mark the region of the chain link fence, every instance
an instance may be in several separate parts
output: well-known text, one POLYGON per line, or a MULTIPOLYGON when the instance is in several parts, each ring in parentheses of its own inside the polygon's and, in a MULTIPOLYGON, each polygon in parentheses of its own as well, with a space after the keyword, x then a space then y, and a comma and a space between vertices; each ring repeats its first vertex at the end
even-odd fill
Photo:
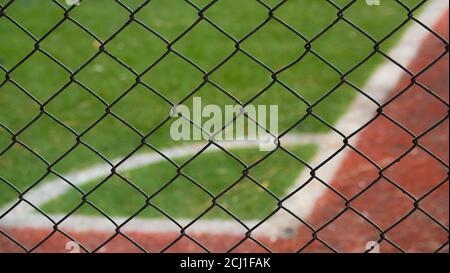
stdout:
MULTIPOLYGON (((17 1, 1 1, 0 12, 0 24, 12 24, 16 30, 27 36, 31 50, 13 65, 0 63, 3 78, 0 83, 0 100, 7 85, 13 86, 29 99, 40 111, 19 128, 13 128, 0 119, 2 132, 9 139, 0 151, 0 163, 14 147, 20 147, 40 161, 46 171, 37 179, 28 182, 27 187, 20 187, 1 173, 10 165, 0 165, 0 181, 2 187, 15 192, 12 204, 0 216, 0 221, 16 213, 16 209, 25 204, 33 208, 34 212, 44 217, 52 226, 51 232, 31 245, 11 233, 9 229, 0 227, 0 235, 26 252, 34 252, 58 233, 73 242, 78 239, 59 227, 76 213, 79 207, 88 205, 114 225, 115 233, 91 250, 80 242, 80 247, 87 252, 98 251, 120 235, 141 250, 147 252, 146 248, 122 230, 125 226, 147 208, 152 208, 179 227, 179 234, 160 251, 167 252, 181 240, 187 239, 206 252, 212 251, 206 244, 188 232, 189 228, 202 219, 213 208, 219 209, 245 229, 243 236, 225 251, 235 251, 245 242, 250 241, 269 252, 277 250, 255 235, 255 231, 270 218, 281 211, 285 212, 306 228, 309 239, 294 250, 302 252, 315 243, 333 252, 340 251, 320 234, 350 212, 377 231, 377 243, 388 245, 396 251, 403 252, 408 251, 386 235, 406 221, 416 212, 421 212, 447 235, 447 240, 434 247, 433 251, 439 252, 448 247, 448 219, 436 217, 422 206, 423 201, 440 189, 448 186, 448 153, 442 157, 421 141, 448 122, 448 98, 422 83, 419 79, 448 56, 448 41, 431 27, 417 19, 420 12, 430 1, 392 1, 402 12, 401 23, 391 29, 382 37, 374 37, 346 15, 359 1, 323 1, 335 14, 328 24, 313 35, 306 35, 279 16, 277 12, 291 1, 254 1, 261 9, 261 21, 239 38, 225 30, 221 24, 209 16, 209 11, 223 0, 200 2, 187 0, 178 2, 188 5, 195 19, 193 23, 173 37, 167 37, 155 28, 139 18, 139 13, 153 2, 149 0, 131 4, 118 0, 105 1, 105 5, 116 4, 129 17, 107 37, 103 39, 72 15, 88 1, 49 1, 64 14, 44 33, 37 36, 18 20, 12 10, 17 1), (134 88, 140 87, 157 96, 162 104, 172 107, 182 104, 196 96, 204 86, 211 86, 236 104, 244 107, 251 104, 264 95, 274 85, 280 86, 306 105, 304 113, 298 113, 296 121, 277 135, 277 147, 252 164, 247 164, 219 142, 212 138, 184 164, 176 163, 158 147, 147 141, 171 121, 169 114, 156 125, 145 132, 114 111, 114 106, 129 95, 134 88), (282 196, 275 194, 259 179, 252 176, 252 170, 269 158, 276 151, 284 151, 297 161, 311 176, 305 185, 313 181, 324 186, 326 192, 332 192, 346 205, 338 213, 318 226, 311 225, 308 220, 285 206, 286 201, 295 197, 305 186, 298 187, 293 191, 282 196), (317 113, 316 108, 332 97, 338 88, 345 85, 370 101, 376 111, 370 120, 350 134, 341 131, 332 121, 328 121, 317 113), (312 119, 340 137, 341 144, 330 157, 321 164, 314 166, 291 152, 289 147, 283 146, 283 138, 308 119, 312 119), (418 24, 428 32, 429 37, 438 40, 441 46, 440 52, 432 61, 413 71, 390 57, 383 48, 408 24, 418 24), (288 64, 276 69, 245 48, 244 44, 273 21, 282 26, 284 30, 298 38, 298 45, 304 52, 288 64), (149 148, 176 167, 176 175, 155 192, 151 194, 141 191, 139 186, 117 171, 121 164, 135 155, 143 147, 149 148), (383 56, 384 60, 394 64, 407 75, 409 83, 387 101, 378 101, 374 96, 348 79, 375 56, 383 56), (219 192, 210 191, 198 181, 183 170, 210 147, 215 147, 232 157, 241 167, 241 176, 219 192), (344 71, 315 48, 316 42, 326 40, 327 34, 339 23, 343 23, 371 42, 370 54, 344 71), (153 202, 154 198, 182 176, 209 196, 210 204, 205 211, 184 224, 153 202), (359 191, 350 196, 344 194, 330 181, 323 180, 318 173, 343 151, 348 149, 357 154, 378 174, 359 191), (383 164, 379 164, 352 142, 354 137, 381 119, 386 120, 398 130, 409 136, 409 147, 383 164), (440 106, 444 108, 446 113, 422 131, 412 130, 387 113, 385 109, 408 93, 413 88, 418 88, 439 102, 440 106), (364 212, 355 207, 354 203, 381 180, 388 181, 413 207, 387 226, 381 226, 364 212), (117 176, 132 187, 139 191, 145 200, 142 208, 123 222, 118 222, 94 202, 90 201, 90 196, 112 176, 117 176), (276 201, 276 206, 269 214, 252 226, 217 200, 246 178, 276 201), (271 78, 269 84, 244 100, 214 80, 213 75, 234 58, 238 54, 242 54, 271 78), (121 33, 126 31, 132 24, 137 24, 165 46, 164 53, 155 61, 147 62, 145 55, 145 70, 138 69, 107 49, 110 43, 120 38, 121 33), (199 73, 200 83, 183 98, 174 99, 152 87, 152 83, 143 81, 145 74, 159 66, 169 55, 174 55, 180 62, 199 73), (83 130, 78 130, 48 110, 48 106, 62 95, 65 89, 75 84, 101 104, 103 114, 83 130), (417 149, 445 170, 446 175, 439 178, 439 182, 417 196, 385 173, 404 161, 417 149), (79 77, 98 57, 106 55, 135 78, 134 84, 121 90, 121 95, 112 101, 107 100, 86 85, 79 77), (200 23, 206 24, 222 35, 234 48, 229 55, 208 69, 199 64, 199 60, 185 55, 176 49, 177 45, 199 27, 200 23), (14 73, 37 53, 44 54, 46 62, 50 62, 64 71, 66 80, 62 88, 43 100, 14 78, 14 73), (306 98, 282 79, 281 74, 310 57, 333 71, 337 84, 314 100, 306 98), (82 189, 56 170, 55 166, 73 153, 80 146, 90 150, 110 168, 109 175, 89 191, 82 189), (60 60, 42 46, 66 22, 71 23, 90 37, 95 43, 97 52, 90 57, 78 60, 81 65, 73 66, 60 60), (107 118, 112 118, 126 126, 139 142, 121 161, 115 162, 84 139, 107 118), (43 184, 51 176, 57 177, 81 194, 78 206, 62 217, 56 219, 38 205, 27 199, 27 194, 43 184), (44 116, 62 127, 70 135, 76 139, 74 145, 50 160, 40 153, 46 147, 37 149, 21 139, 21 135, 25 134, 44 116)), ((0 43, 15 45, 0 35, 0 43)), ((190 119, 190 123, 201 130, 202 126, 190 119)), ((440 205, 448 213, 448 202, 440 205)), ((25 173, 30 166, 21 166, 20 170, 25 173)), ((378 1, 366 1, 367 5, 376 5, 378 1)), ((153 4, 164 6, 165 2, 161 1, 153 4)), ((182 81, 175 76, 172 81, 182 81)), ((104 81, 100 75, 97 81, 104 81)), ((293 117, 296 109, 291 109, 293 117)), ((173 22, 160 22, 167 25, 173 22)), ((202 52, 208 58, 208 52, 202 52)), ((26 107, 20 111, 26 112, 26 107)))

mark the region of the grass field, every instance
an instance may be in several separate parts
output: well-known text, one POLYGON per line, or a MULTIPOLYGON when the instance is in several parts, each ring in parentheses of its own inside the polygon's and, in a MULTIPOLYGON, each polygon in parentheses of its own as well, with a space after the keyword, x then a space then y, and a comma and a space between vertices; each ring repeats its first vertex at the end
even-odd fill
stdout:
MULTIPOLYGON (((195 63, 196 68, 172 52, 152 67, 156 60, 168 52, 166 43, 142 25, 152 28, 168 41, 173 41, 198 19, 197 10, 186 2, 177 0, 152 1, 135 15, 137 20, 115 35, 130 17, 128 11, 115 2, 106 0, 84 1, 70 13, 70 17, 94 33, 95 38, 68 19, 46 37, 47 32, 64 17, 64 10, 50 1, 17 0, 6 8, 6 13, 38 39, 43 38, 38 47, 54 57, 60 65, 38 50, 20 64, 23 58, 35 48, 35 41, 4 16, 0 18, 0 66, 0 175, 0 205, 12 200, 18 195, 5 181, 23 191, 38 180, 47 180, 57 177, 47 172, 48 167, 61 174, 87 167, 103 160, 94 150, 109 159, 128 155, 141 145, 141 138, 167 118, 171 105, 156 95, 155 90, 175 105, 200 86, 194 96, 200 96, 205 104, 237 104, 210 82, 202 86, 204 73, 212 70, 235 50, 234 42, 205 21, 200 21, 193 29, 172 45, 173 49, 195 63), (98 54, 100 43, 108 41, 104 46, 107 52, 98 54), (6 128, 17 135, 14 145, 6 128), (12 81, 2 81, 7 71, 12 81), (69 70, 75 73, 71 82, 69 70), (140 75, 141 82, 136 82, 136 75, 140 75), (104 112, 108 106, 113 114, 104 112), (77 142, 77 133, 83 143, 77 142), (28 149, 40 155, 40 159, 28 149), (109 56, 115 56, 121 63, 109 56)), ((278 79, 295 91, 296 96, 277 82, 251 103, 260 105, 279 104, 279 129, 283 132, 306 114, 307 105, 298 96, 313 104, 340 83, 339 71, 346 73, 373 52, 373 42, 346 22, 340 21, 312 42, 312 50, 334 65, 334 69, 309 52, 302 60, 279 74, 278 79)), ((303 54, 305 41, 277 21, 272 20, 241 43, 240 47, 263 63, 266 68, 239 51, 208 78, 244 104, 272 82, 271 72, 283 69, 303 54)), ((207 17, 236 39, 241 39, 266 19, 268 10, 256 1, 227 0, 218 2, 204 13, 207 17)), ((300 0, 288 2, 275 12, 276 16, 311 40, 336 19, 337 9, 325 1, 300 0)), ((394 1, 383 1, 382 6, 367 6, 363 0, 344 11, 346 17, 375 39, 381 39, 407 18, 407 12, 394 1)), ((145 204, 145 196, 113 177, 87 198, 112 215, 129 215, 145 204)), ((171 189, 154 201, 176 217, 193 217, 209 204, 210 198, 185 181, 172 184, 171 189)), ((222 153, 213 153, 193 161, 192 174, 208 185, 210 191, 215 192, 232 183, 241 169, 231 162, 221 160, 222 153), (216 162, 221 162, 221 169, 216 169, 216 162)), ((223 201, 244 218, 262 217, 274 206, 274 202, 266 202, 253 183, 237 189, 223 201)), ((268 168, 257 173, 275 193, 282 196, 302 167, 298 161, 278 160, 275 155, 268 157, 276 162, 268 168)), ((331 125, 344 113, 357 92, 347 84, 343 84, 312 110, 331 125)), ((177 172, 169 162, 130 171, 129 178, 149 195, 177 172)), ((376 55, 347 76, 347 80, 361 87, 382 60, 382 56, 376 55)), ((72 209, 81 201, 80 194, 72 192, 46 205, 46 210, 59 213, 72 209)), ((169 139, 170 121, 145 140, 159 149, 183 144, 169 139)), ((328 128, 312 117, 307 117, 292 132, 327 132, 328 128)), ((304 161, 311 158, 314 147, 306 146, 293 149, 304 161)), ((379 46, 385 53, 402 33, 402 27, 389 41, 379 46)), ((235 151, 243 158, 255 159, 256 151, 235 151)), ((123 1, 133 10, 143 1, 123 1)), ((100 181, 93 181, 82 188, 87 191, 100 181)), ((210 1, 190 1, 201 7, 210 1)), ((93 209, 80 209, 78 213, 91 214, 93 209)), ((420 0, 406 1, 412 7, 420 0)), ((279 1, 264 1, 271 7, 279 1)), ((339 6, 349 1, 333 1, 339 6)), ((221 212, 215 212, 210 217, 220 217, 221 212)), ((156 212, 148 212, 147 216, 156 216, 156 212)), ((0 4, 5 5, 10 1, 0 0, 0 4)), ((144 147, 136 153, 150 150, 144 147)), ((193 95, 184 103, 189 105, 193 95)))
MULTIPOLYGON (((267 189, 270 193, 264 190, 249 178, 242 178, 244 166, 230 156, 220 152, 214 152, 201 155, 190 164, 183 168, 183 172, 188 178, 181 176, 176 178, 176 166, 164 162, 155 164, 122 174, 139 189, 130 185, 122 178, 114 176, 106 180, 103 184, 99 184, 101 180, 88 183, 81 188, 85 192, 93 191, 88 199, 107 214, 131 216, 144 206, 148 197, 155 193, 171 180, 175 178, 169 186, 152 198, 150 202, 173 217, 186 218, 195 218, 212 205, 212 198, 206 191, 214 195, 218 195, 234 182, 242 179, 235 187, 217 199, 217 202, 241 219, 261 219, 269 215, 277 203, 277 201, 271 194, 281 197, 302 169, 302 165, 295 159, 283 152, 277 152, 249 171, 249 176, 267 189)), ((77 190, 73 190, 48 204, 43 209, 48 212, 59 213, 67 213, 75 209, 80 203, 82 195, 77 190)), ((230 150, 249 167, 262 157, 261 152, 255 149, 230 150)), ((291 148, 292 152, 307 160, 313 155, 314 146, 298 146, 291 148)), ((205 215, 209 218, 230 218, 221 208, 215 208, 205 215)), ((139 214, 145 217, 163 217, 162 213, 151 207, 148 207, 139 214)), ((100 215, 100 213, 87 204, 79 208, 79 213, 100 215)), ((182 164, 190 158, 180 158, 177 163, 182 164)))

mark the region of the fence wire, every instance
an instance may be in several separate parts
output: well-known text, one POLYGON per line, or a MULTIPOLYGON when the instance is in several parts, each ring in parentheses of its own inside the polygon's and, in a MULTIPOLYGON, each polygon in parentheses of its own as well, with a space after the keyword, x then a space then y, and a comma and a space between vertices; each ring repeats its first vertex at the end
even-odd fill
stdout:
MULTIPOLYGON (((358 0, 349 1, 344 5, 340 5, 331 0, 324 1, 335 9, 336 16, 332 23, 311 38, 303 34, 277 16, 277 10, 289 1, 284 0, 272 7, 262 0, 256 0, 267 12, 266 18, 255 28, 239 39, 224 30, 221 26, 208 16, 208 11, 220 0, 215 0, 202 7, 189 0, 184 0, 197 14, 196 21, 174 39, 169 39, 137 17, 140 11, 152 1, 146 0, 134 9, 119 0, 114 0, 129 16, 128 20, 109 37, 103 41, 94 32, 72 17, 71 13, 77 9, 76 5, 69 7, 56 0, 51 1, 57 7, 64 11, 64 17, 41 37, 37 37, 11 15, 7 11, 16 0, 9 0, 0 6, 0 20, 7 20, 34 41, 33 49, 13 67, 0 66, 5 76, 1 81, 0 88, 10 83, 39 105, 40 113, 19 131, 14 131, 4 124, 0 123, 1 128, 10 134, 11 141, 7 147, 0 152, 0 160, 15 144, 23 147, 46 165, 47 171, 43 177, 31 184, 26 190, 22 190, 6 179, 0 177, 0 182, 8 186, 18 194, 15 204, 0 216, 0 220, 14 213, 14 208, 25 202, 52 223, 54 230, 30 248, 1 228, 0 233, 26 252, 33 252, 53 236, 58 233, 70 240, 77 240, 59 227, 83 205, 87 204, 112 223, 115 227, 115 233, 93 250, 79 244, 85 252, 95 252, 106 246, 117 236, 121 236, 141 250, 147 252, 145 248, 124 232, 122 228, 146 208, 150 207, 158 211, 179 227, 179 235, 160 252, 165 252, 183 238, 187 238, 206 252, 212 251, 208 247, 187 232, 188 228, 204 217, 213 207, 218 207, 246 229, 245 236, 227 251, 234 251, 245 242, 250 240, 269 252, 274 251, 253 235, 254 231, 277 212, 285 211, 310 230, 310 240, 299 248, 297 252, 302 252, 312 244, 317 242, 334 252, 339 252, 333 246, 320 236, 320 232, 335 222, 346 212, 351 211, 378 231, 379 235, 378 243, 387 243, 402 253, 406 251, 385 235, 406 220, 416 211, 422 212, 448 234, 447 224, 442 222, 421 206, 421 202, 439 188, 449 182, 448 176, 418 199, 410 192, 385 174, 394 164, 401 161, 417 148, 429 155, 448 171, 448 163, 422 144, 421 140, 436 128, 448 120, 449 102, 416 79, 422 75, 448 54, 448 42, 430 27, 424 24, 416 18, 417 10, 427 4, 426 0, 411 8, 401 0, 394 1, 404 9, 406 16, 404 22, 381 39, 376 39, 356 24, 346 17, 346 11, 355 4, 358 0), (133 182, 120 174, 117 169, 122 163, 131 157, 142 147, 148 147, 170 161, 162 151, 146 141, 169 121, 169 116, 149 132, 143 133, 112 110, 112 106, 128 94, 135 86, 142 86, 150 91, 172 106, 179 105, 191 98, 206 84, 212 85, 244 108, 263 94, 277 82, 308 106, 304 117, 279 135, 279 140, 308 118, 313 118, 340 136, 343 144, 325 163, 332 159, 344 149, 350 149, 366 160, 368 164, 378 170, 378 176, 364 189, 350 198, 340 193, 338 189, 320 178, 317 174, 320 168, 327 168, 322 164, 315 167, 296 157, 299 163, 306 166, 312 178, 308 181, 316 180, 323 184, 328 190, 337 194, 345 203, 345 208, 321 226, 314 227, 284 205, 300 188, 284 197, 280 198, 267 189, 265 185, 250 175, 249 170, 267 159, 274 151, 269 153, 250 167, 213 139, 185 163, 177 166, 177 175, 152 195, 142 193, 146 199, 145 206, 122 223, 117 222, 88 198, 107 178, 87 193, 53 169, 55 165, 66 157, 78 146, 83 146, 92 151, 111 167, 110 177, 114 175, 120 177, 134 188, 139 189, 133 182), (305 99, 281 80, 279 74, 300 62, 306 55, 314 57, 334 71, 340 80, 338 86, 345 85, 351 86, 360 94, 371 100, 377 109, 376 114, 371 121, 350 135, 345 134, 317 114, 314 109, 324 100, 332 95, 336 88, 330 90, 314 103, 305 99), (394 36, 400 28, 411 22, 422 26, 432 35, 442 42, 442 53, 428 65, 415 74, 392 59, 382 50, 380 45, 394 36), (242 47, 242 43, 257 33, 270 21, 276 21, 302 40, 305 52, 290 64, 278 70, 274 70, 242 47), (373 42, 373 50, 371 54, 347 72, 340 71, 333 63, 314 49, 313 43, 321 38, 335 25, 344 22, 373 42), (383 117, 412 137, 410 148, 383 168, 350 143, 351 138, 373 123, 383 117), (348 80, 348 76, 361 67, 375 54, 380 54, 410 76, 411 83, 386 103, 378 102, 371 95, 355 86, 348 80), (437 99, 447 108, 447 115, 419 135, 413 132, 392 117, 385 113, 384 109, 413 87, 418 87, 437 99), (208 148, 214 146, 246 166, 241 177, 219 194, 211 193, 197 181, 183 172, 186 165, 193 161, 208 148), (242 53, 271 74, 272 82, 247 101, 243 102, 212 80, 210 76, 233 58, 238 53, 242 53), (413 209, 386 228, 382 228, 352 205, 362 194, 383 178, 398 189, 414 204, 413 209), (166 52, 141 73, 107 50, 106 46, 132 23, 137 23, 163 42, 166 46, 166 52), (159 64, 170 53, 175 54, 184 62, 203 75, 202 83, 181 101, 173 101, 144 82, 141 77, 159 64), (80 86, 96 99, 103 103, 105 114, 80 134, 46 109, 47 105, 61 94, 64 88, 72 84, 80 86), (210 71, 206 71, 193 60, 174 49, 174 45, 195 29, 200 22, 205 22, 224 35, 235 47, 233 52, 210 71), (185 226, 151 201, 178 177, 184 177, 211 197, 211 206, 185 226), (53 62, 67 72, 69 81, 65 86, 46 101, 42 103, 29 91, 17 82, 11 74, 37 52, 44 54, 49 62, 53 62), (108 103, 77 79, 77 75, 102 54, 108 55, 119 65, 135 76, 135 83, 112 103, 108 103), (248 227, 246 223, 217 201, 222 196, 244 179, 249 179, 275 199, 278 205, 271 214, 252 227, 248 227), (53 56, 41 47, 42 43, 57 30, 65 21, 70 21, 99 43, 98 52, 74 70, 53 56), (138 135, 142 143, 120 162, 112 162, 98 150, 85 141, 82 137, 108 117, 113 117, 124 124, 138 135), (18 138, 29 129, 41 116, 47 116, 60 125, 76 137, 76 144, 55 161, 50 162, 18 138), (83 195, 79 206, 57 221, 39 207, 27 200, 26 194, 38 186, 50 174, 57 176, 83 195)), ((282 141, 278 141, 276 150, 282 150, 289 153, 289 148, 283 146, 282 141)), ((438 252, 448 246, 448 241, 434 250, 438 252)), ((202 129, 190 119, 192 125, 202 129)))

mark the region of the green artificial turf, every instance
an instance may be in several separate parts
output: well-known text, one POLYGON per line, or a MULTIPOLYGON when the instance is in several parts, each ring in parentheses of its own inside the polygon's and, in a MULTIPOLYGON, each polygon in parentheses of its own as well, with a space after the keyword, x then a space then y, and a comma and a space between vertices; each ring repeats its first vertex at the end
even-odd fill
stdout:
MULTIPOLYGON (((11 5, 8 0, 0 0, 0 5, 6 5, 6 16, 0 17, 0 141, 0 205, 11 200, 18 195, 5 181, 23 191, 37 181, 56 177, 46 171, 50 164, 53 171, 64 174, 103 161, 102 156, 111 159, 131 153, 141 142, 141 137, 155 128, 168 116, 171 105, 154 92, 177 104, 203 83, 203 73, 174 53, 170 53, 151 69, 146 70, 167 51, 167 44, 143 26, 150 28, 173 44, 172 49, 193 62, 205 72, 209 72, 230 55, 235 50, 235 42, 202 19, 182 38, 176 39, 198 19, 198 11, 184 0, 153 0, 135 15, 136 20, 117 33, 127 22, 130 16, 129 12, 114 1, 104 0, 86 0, 69 13, 72 20, 63 20, 65 11, 50 1, 15 0, 11 5), (85 63, 99 52, 99 41, 72 21, 78 22, 105 44, 104 48, 110 55, 101 52, 92 62, 85 63), (37 46, 30 34, 39 40, 39 48, 55 58, 63 67, 38 50, 22 61, 37 46), (11 146, 12 137, 5 128, 13 131, 18 141, 11 146), (136 85, 136 76, 130 69, 137 74, 148 71, 139 78, 143 82, 136 85), (46 35, 58 22, 63 23, 46 35), (25 33, 15 23, 19 24, 30 33, 25 33), (6 72, 12 81, 4 81, 6 72), (76 72, 72 80, 68 71, 76 72), (77 142, 77 133, 84 144, 77 142)), ((331 125, 342 115, 357 92, 345 84, 335 89, 333 93, 316 105, 317 100, 338 85, 340 77, 335 68, 345 73, 373 52, 373 42, 342 19, 322 35, 315 37, 337 19, 337 9, 325 1, 307 0, 287 1, 274 14, 308 39, 316 37, 311 45, 314 52, 333 64, 332 68, 310 52, 302 60, 277 75, 278 79, 314 106, 313 112, 331 125)), ((305 41, 273 18, 261 28, 242 42, 240 47, 264 64, 266 68, 242 52, 237 53, 223 65, 209 75, 209 79, 244 104, 272 82, 270 70, 277 71, 289 65, 305 52, 305 41)), ((269 10, 256 1, 229 0, 219 1, 203 14, 237 40, 241 39, 267 19, 269 10)), ((383 1, 382 6, 367 6, 364 1, 359 1, 344 11, 345 17, 375 39, 380 40, 407 18, 407 12, 394 1, 383 1)), ((279 108, 279 132, 283 132, 306 114, 307 105, 280 84, 276 83, 254 100, 253 104, 277 104, 279 108)), ((237 103, 212 84, 206 83, 195 93, 206 104, 226 105, 237 103)), ((347 76, 347 80, 361 87, 383 58, 375 55, 347 76)), ((180 145, 169 137, 170 120, 145 140, 158 148, 180 145)), ((292 130, 298 132, 324 132, 330 129, 310 116, 292 130)), ((404 26, 379 47, 386 51, 393 45, 403 31, 404 26)), ((133 10, 144 1, 121 1, 133 10)), ((209 1, 192 1, 199 7, 204 7, 209 1)), ((412 7, 418 0, 404 1, 412 7)), ((265 1, 272 8, 279 2, 265 1)), ((344 6, 347 1, 334 1, 337 5, 344 6)), ((192 96, 184 103, 189 105, 192 96)))
MULTIPOLYGON (((279 150, 271 154, 259 164, 249 169, 248 174, 252 179, 246 178, 241 179, 245 166, 250 166, 268 154, 255 149, 230 150, 242 163, 222 151, 203 154, 182 168, 183 174, 190 178, 177 175, 177 167, 166 161, 119 174, 128 180, 134 187, 116 175, 108 178, 104 178, 85 184, 81 188, 87 194, 87 201, 111 216, 131 216, 145 206, 147 198, 158 192, 151 200, 153 204, 172 217, 192 219, 198 216, 212 205, 213 196, 220 196, 215 201, 240 219, 261 219, 267 216, 276 208, 277 200, 271 194, 280 198, 284 197, 288 189, 304 167, 302 163, 292 156, 283 151, 279 150), (224 194, 219 195, 238 180, 240 181, 224 194), (174 181, 164 188, 162 187, 171 180, 174 181), (265 188, 272 193, 265 192, 260 186, 265 188), (212 196, 208 194, 205 190, 209 191, 212 196), (259 187, 255 182, 261 183, 259 187), (200 185, 195 185, 194 181, 200 185)), ((82 203, 82 194, 74 189, 43 206, 44 211, 51 213, 69 213, 82 203)), ((314 146, 295 146, 288 149, 297 157, 307 161, 311 158, 315 150, 314 146)), ((209 218, 229 218, 231 217, 216 205, 204 217, 209 218)), ((165 217, 162 213, 150 206, 139 213, 140 217, 165 217)), ((79 214, 101 215, 93 206, 85 203, 75 212, 79 214)), ((182 158, 175 161, 181 165, 190 158, 182 158)))

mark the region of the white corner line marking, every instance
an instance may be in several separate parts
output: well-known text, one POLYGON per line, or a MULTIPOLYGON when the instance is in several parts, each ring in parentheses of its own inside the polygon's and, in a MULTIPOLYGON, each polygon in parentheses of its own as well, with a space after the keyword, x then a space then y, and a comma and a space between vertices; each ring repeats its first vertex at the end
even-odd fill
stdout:
MULTIPOLYGON (((25 194, 24 199, 38 207, 64 194, 74 188, 61 178, 58 178, 50 181, 43 182, 25 194)), ((32 217, 32 214, 36 214, 35 209, 25 202, 21 202, 5 217, 0 222, 0 226, 42 226, 39 221, 39 217, 32 217)), ((104 163, 86 169, 63 175, 66 180, 71 182, 75 186, 79 187, 94 180, 111 174, 111 165, 104 163)), ((117 172, 129 171, 135 169, 145 166, 165 161, 165 158, 155 152, 133 155, 117 167, 117 172)), ((280 141, 283 146, 310 145, 314 144, 319 145, 324 141, 323 134, 292 134, 282 137, 280 141)), ((199 152, 207 143, 196 143, 198 144, 185 145, 159 150, 167 157, 173 159, 192 156, 199 152)), ((218 141, 217 144, 226 149, 232 149, 255 148, 259 147, 260 143, 255 141, 218 141)), ((6 212, 18 202, 14 200, 0 209, 0 216, 6 212)), ((216 145, 212 145, 202 153, 218 152, 220 150, 216 145)), ((112 161, 113 165, 119 164, 124 158, 117 158, 112 161)), ((55 215, 49 215, 54 219, 59 218, 55 215)), ((80 222, 86 223, 87 216, 80 222)), ((115 222, 120 224, 120 216, 115 222)), ((101 221, 93 221, 93 223, 101 223, 101 221)), ((240 223, 235 222, 241 227, 240 223)))

